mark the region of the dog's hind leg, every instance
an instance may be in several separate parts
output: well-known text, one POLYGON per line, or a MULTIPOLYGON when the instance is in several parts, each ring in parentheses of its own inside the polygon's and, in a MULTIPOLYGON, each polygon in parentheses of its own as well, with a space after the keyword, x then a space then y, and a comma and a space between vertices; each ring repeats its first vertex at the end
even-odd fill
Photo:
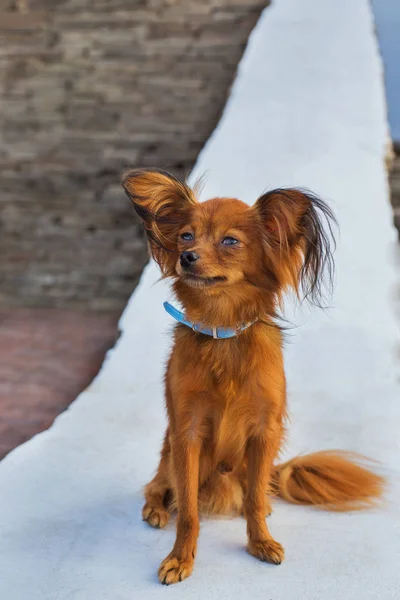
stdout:
POLYGON ((164 438, 160 461, 155 477, 146 485, 144 492, 146 502, 142 510, 142 516, 143 520, 153 527, 158 528, 162 528, 166 526, 170 517, 170 512, 169 508, 172 500, 172 491, 169 474, 170 468, 170 454, 171 454, 168 428, 164 438))

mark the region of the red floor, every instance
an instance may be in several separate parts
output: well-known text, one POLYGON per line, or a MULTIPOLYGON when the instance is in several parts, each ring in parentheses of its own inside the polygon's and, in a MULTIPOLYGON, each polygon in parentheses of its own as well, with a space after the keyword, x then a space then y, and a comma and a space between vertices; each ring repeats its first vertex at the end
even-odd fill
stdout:
POLYGON ((61 413, 91 381, 101 366, 105 353, 114 343, 118 336, 117 325, 119 314, 113 314, 66 310, 64 309, 18 308, 0 310, 0 459, 11 450, 37 433, 49 427, 57 415, 61 413))

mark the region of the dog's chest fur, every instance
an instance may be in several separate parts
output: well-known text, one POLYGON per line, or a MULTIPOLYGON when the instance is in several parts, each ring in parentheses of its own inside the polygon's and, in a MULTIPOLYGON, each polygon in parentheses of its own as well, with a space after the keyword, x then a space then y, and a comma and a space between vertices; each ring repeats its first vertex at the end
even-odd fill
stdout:
POLYGON ((196 435, 200 432, 202 440, 202 456, 207 466, 206 471, 217 469, 221 472, 227 472, 242 464, 248 439, 264 429, 271 410, 274 410, 269 397, 268 390, 277 360, 281 360, 274 350, 278 344, 272 344, 269 330, 259 328, 258 332, 254 331, 230 340, 214 340, 201 335, 194 336, 192 331, 181 330, 176 337, 172 357, 168 370, 171 395, 170 415, 174 421, 173 411, 184 411, 190 434, 196 435), (184 388, 188 391, 184 409, 181 401, 178 406, 173 399, 179 396, 182 400, 184 388))

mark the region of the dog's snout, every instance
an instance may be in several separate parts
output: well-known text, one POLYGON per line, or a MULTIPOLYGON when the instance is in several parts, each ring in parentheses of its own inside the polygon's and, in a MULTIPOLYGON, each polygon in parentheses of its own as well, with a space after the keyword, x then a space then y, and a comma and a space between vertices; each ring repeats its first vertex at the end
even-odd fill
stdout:
POLYGON ((180 263, 183 268, 188 268, 192 266, 200 257, 196 252, 190 251, 185 251, 180 254, 180 263))

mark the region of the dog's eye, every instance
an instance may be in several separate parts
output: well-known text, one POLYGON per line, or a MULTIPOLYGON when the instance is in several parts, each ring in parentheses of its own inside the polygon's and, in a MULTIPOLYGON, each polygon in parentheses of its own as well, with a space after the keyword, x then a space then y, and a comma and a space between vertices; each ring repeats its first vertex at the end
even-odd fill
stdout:
POLYGON ((194 239, 194 236, 189 232, 185 232, 181 234, 180 238, 186 241, 190 241, 194 239))
POLYGON ((221 243, 224 245, 234 245, 238 243, 238 240, 235 238, 231 236, 226 236, 222 241, 221 243))

